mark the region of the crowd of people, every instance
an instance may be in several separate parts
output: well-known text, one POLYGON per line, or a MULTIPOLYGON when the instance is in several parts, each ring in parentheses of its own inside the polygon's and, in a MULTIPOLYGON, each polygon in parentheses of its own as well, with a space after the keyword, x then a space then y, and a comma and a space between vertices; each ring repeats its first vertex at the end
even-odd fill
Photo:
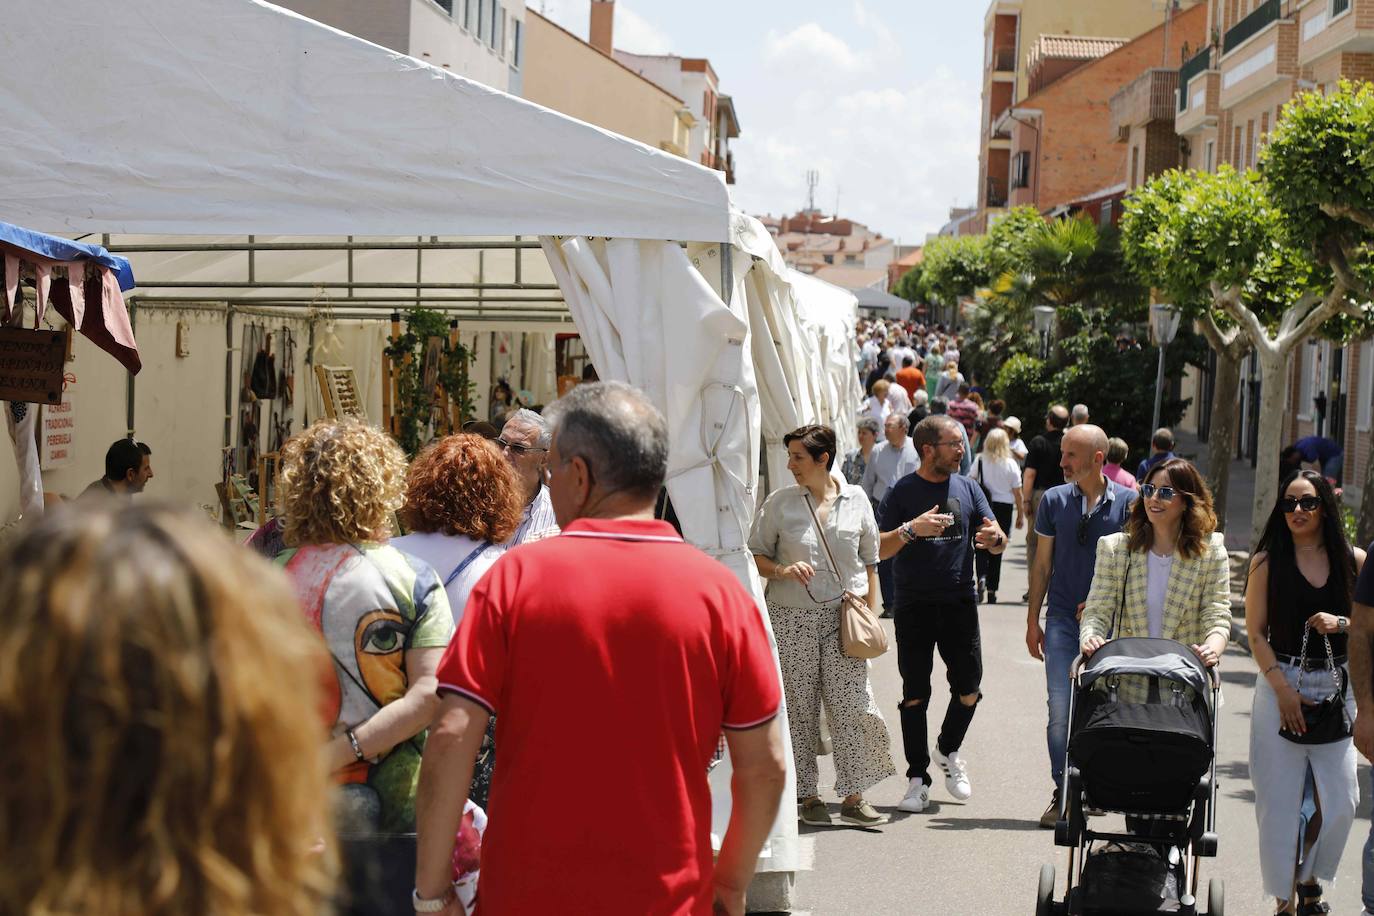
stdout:
MULTIPOLYGON (((910 783, 902 810, 923 811, 931 793, 924 706, 930 697, 931 646, 938 647, 948 671, 952 697, 932 753, 952 798, 971 797, 968 764, 957 753, 980 696, 979 605, 996 604, 1005 532, 1025 526, 1030 585, 1027 594, 1026 650, 1045 667, 1050 798, 1039 823, 1055 827, 1067 758, 1072 665, 1116 636, 1162 637, 1187 644, 1206 667, 1217 665, 1231 637, 1231 580, 1229 560, 1207 484, 1194 464, 1176 454, 1173 433, 1163 427, 1152 435, 1150 452, 1128 471, 1129 445, 1092 424, 1088 405, 1050 405, 1041 431, 1023 443, 1021 421, 959 365, 961 339, 939 327, 882 321, 860 323, 860 376, 865 382, 857 451, 843 457, 843 476, 863 488, 877 517, 882 601, 894 618, 904 699, 899 710, 910 783), (892 587, 883 582, 884 563, 896 562, 892 587), (964 513, 974 521, 947 535, 964 513)), ((1259 674, 1251 717, 1250 769, 1255 791, 1263 892, 1275 900, 1275 912, 1328 913, 1320 882, 1334 879, 1357 807, 1356 751, 1374 759, 1374 573, 1364 572, 1365 552, 1348 543, 1337 498, 1342 449, 1330 440, 1310 436, 1283 450, 1278 498, 1249 566, 1245 624, 1259 674)), ((1363 881, 1366 913, 1374 913, 1374 833, 1365 849, 1363 881)))
MULTIPOLYGON (((835 429, 809 423, 783 437, 793 484, 777 487, 759 506, 747 544, 766 592, 766 624, 748 591, 725 567, 688 545, 659 509, 667 471, 668 425, 642 392, 622 383, 582 383, 542 412, 515 408, 496 426, 436 439, 410 461, 386 433, 353 420, 320 420, 286 442, 280 458, 281 515, 240 546, 191 514, 132 499, 153 478, 150 447, 126 438, 111 446, 103 478, 4 545, 0 584, 12 602, 0 649, 0 728, 24 749, 0 793, 0 833, 32 863, 0 880, 0 912, 151 914, 469 912, 739 913, 787 778, 779 713, 785 697, 800 818, 805 825, 880 828, 890 819, 865 794, 897 772, 889 720, 877 703, 868 661, 847 652, 839 631, 847 607, 890 617, 902 692, 896 711, 906 784, 900 811, 927 811, 938 775, 952 799, 971 799, 974 779, 963 748, 983 696, 982 608, 1007 603, 1001 561, 1013 531, 1027 531, 1026 652, 1044 665, 1049 802, 1039 824, 1054 827, 1066 768, 1071 667, 1116 637, 1146 636, 1183 642, 1207 668, 1218 664, 1231 636, 1231 569, 1206 481, 1161 428, 1131 474, 1128 444, 1093 424, 1088 405, 1051 405, 1025 442, 1022 421, 960 365, 960 337, 937 327, 863 322, 856 449, 841 455, 835 429), (724 744, 732 765, 732 813, 723 835, 713 838, 708 768, 724 744), (945 664, 949 696, 933 740, 928 715, 935 653, 945 664), (835 766, 836 812, 820 793, 823 710, 835 766), (578 793, 602 785, 614 817, 587 817, 578 793)), ((1280 912, 1325 913, 1320 882, 1333 880, 1358 804, 1356 753, 1374 754, 1374 576, 1346 537, 1329 475, 1292 461, 1248 573, 1245 622, 1258 671, 1249 748, 1264 889, 1280 912)), ((1365 854, 1366 907, 1374 913, 1374 837, 1365 854)), ((1315 447, 1286 454, 1330 468, 1331 456, 1315 447)))

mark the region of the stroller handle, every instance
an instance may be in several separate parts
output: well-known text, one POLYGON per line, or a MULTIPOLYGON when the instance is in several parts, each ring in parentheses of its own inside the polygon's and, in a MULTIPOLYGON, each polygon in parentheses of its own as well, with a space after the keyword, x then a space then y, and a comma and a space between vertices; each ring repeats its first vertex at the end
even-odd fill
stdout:
MULTIPOLYGON (((1091 656, 1081 651, 1075 658, 1071 665, 1069 672, 1070 680, 1076 682, 1082 668, 1091 656)), ((1210 687, 1215 691, 1220 690, 1221 684, 1219 665, 1204 668, 1208 675, 1210 687)))

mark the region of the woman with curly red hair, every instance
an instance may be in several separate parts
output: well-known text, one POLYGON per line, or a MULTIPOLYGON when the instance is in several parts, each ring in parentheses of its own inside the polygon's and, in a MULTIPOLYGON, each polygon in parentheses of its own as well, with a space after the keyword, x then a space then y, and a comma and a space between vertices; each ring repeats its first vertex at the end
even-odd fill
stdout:
POLYGON ((492 442, 473 434, 453 434, 430 445, 414 459, 409 472, 401 519, 412 533, 392 540, 394 546, 432 565, 444 584, 455 625, 461 618, 470 591, 504 551, 496 546, 509 539, 519 524, 522 506, 515 472, 492 442))

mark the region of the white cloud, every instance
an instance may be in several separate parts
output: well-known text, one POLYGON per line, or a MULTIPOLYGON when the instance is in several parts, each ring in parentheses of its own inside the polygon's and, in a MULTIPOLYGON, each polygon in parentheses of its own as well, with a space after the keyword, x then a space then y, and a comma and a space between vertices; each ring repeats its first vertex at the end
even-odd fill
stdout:
POLYGON ((775 65, 803 68, 809 72, 823 72, 827 67, 846 72, 855 72, 865 68, 868 63, 842 39, 826 30, 815 22, 807 22, 783 34, 772 30, 765 36, 763 54, 765 61, 775 65))
POLYGON ((790 104, 775 112, 742 110, 743 134, 734 143, 738 183, 733 190, 738 204, 753 213, 793 213, 806 204, 805 171, 816 168, 822 175, 816 205, 827 213, 834 209, 838 192, 839 213, 905 243, 918 243, 944 223, 950 207, 972 197, 976 186, 979 88, 940 69, 930 76, 905 85, 872 85, 862 88, 842 87, 830 90, 824 80, 814 81, 795 93, 790 104))

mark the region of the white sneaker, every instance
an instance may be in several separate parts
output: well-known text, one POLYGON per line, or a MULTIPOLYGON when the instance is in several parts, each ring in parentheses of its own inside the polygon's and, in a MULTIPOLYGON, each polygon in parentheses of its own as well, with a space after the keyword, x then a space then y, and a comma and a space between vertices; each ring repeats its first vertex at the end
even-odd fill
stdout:
POLYGON ((947 757, 939 751, 937 746, 933 752, 933 761, 941 768, 945 775, 945 782, 947 790, 954 799, 963 801, 969 799, 972 793, 970 781, 968 777, 966 762, 959 756, 957 751, 947 757))
POLYGON ((921 813, 928 807, 929 801, 930 787, 924 783, 918 776, 910 779, 908 791, 898 806, 899 810, 911 813, 921 813))

